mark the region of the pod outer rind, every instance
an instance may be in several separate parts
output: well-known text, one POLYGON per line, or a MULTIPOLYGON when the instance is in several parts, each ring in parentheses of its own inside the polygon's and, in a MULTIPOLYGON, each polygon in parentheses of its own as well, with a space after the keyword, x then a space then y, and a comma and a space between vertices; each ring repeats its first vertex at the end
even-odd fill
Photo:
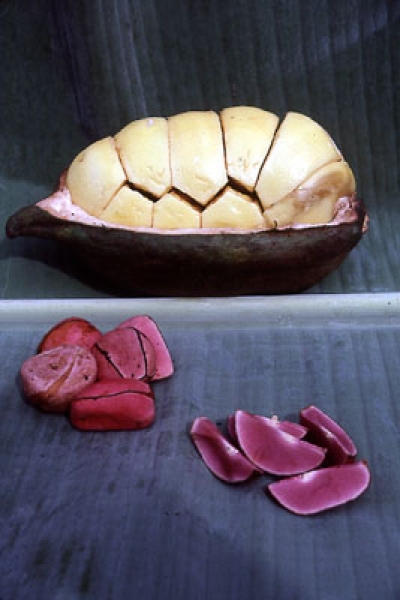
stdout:
POLYGON ((234 231, 172 232, 130 230, 116 227, 91 225, 57 217, 36 205, 30 205, 19 210, 8 219, 6 229, 7 237, 29 236, 52 239, 65 243, 78 256, 80 265, 84 263, 87 277, 95 286, 110 289, 117 293, 171 296, 219 296, 265 294, 284 294, 300 292, 314 285, 339 266, 361 238, 366 229, 368 218, 364 203, 355 197, 348 198, 350 217, 326 225, 238 232, 234 231))

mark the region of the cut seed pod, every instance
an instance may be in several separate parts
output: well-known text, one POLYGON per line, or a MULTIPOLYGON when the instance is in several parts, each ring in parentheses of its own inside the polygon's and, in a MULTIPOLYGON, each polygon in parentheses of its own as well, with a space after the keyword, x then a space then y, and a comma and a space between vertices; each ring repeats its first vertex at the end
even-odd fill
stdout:
POLYGON ((370 474, 367 464, 363 461, 353 463, 323 468, 286 479, 270 484, 266 489, 278 502, 288 510, 300 515, 311 515, 339 506, 357 498, 367 489, 370 483, 370 474))
POLYGON ((151 377, 152 380, 159 380, 169 377, 173 374, 174 370, 172 359, 162 333, 153 319, 146 315, 139 315, 130 318, 121 323, 117 328, 133 328, 139 331, 149 339, 154 351, 155 357, 155 369, 154 373, 151 377))
POLYGON ((8 219, 6 230, 9 237, 24 235, 53 238, 68 243, 95 276, 97 285, 109 285, 122 292, 170 295, 223 295, 292 293, 308 288, 339 266, 367 229, 368 219, 363 203, 357 199, 353 173, 328 133, 317 123, 305 115, 289 112, 280 124, 276 115, 258 108, 241 106, 224 109, 220 115, 211 111, 187 112, 167 118, 143 119, 130 124, 114 136, 95 142, 78 155, 61 178, 57 192, 33 206, 24 208, 8 219))
POLYGON ((143 389, 146 383, 132 379, 108 380, 99 381, 88 387, 81 393, 77 394, 70 407, 70 420, 77 429, 96 431, 127 430, 142 429, 148 427, 155 421, 155 410, 154 401, 150 389, 143 389))
POLYGON ((77 317, 70 317, 58 323, 48 331, 41 341, 38 347, 38 353, 56 347, 64 345, 73 345, 80 346, 91 349, 95 343, 102 335, 98 329, 87 320, 77 317))
POLYGON ((135 379, 151 380, 155 373, 156 367, 156 358, 154 348, 147 336, 134 327, 121 327, 110 331, 105 334, 97 341, 92 350, 98 365, 98 376, 100 379, 136 378, 135 379))
POLYGON ((73 398, 95 380, 97 375, 97 365, 94 356, 88 349, 78 346, 67 345, 44 351, 29 358, 24 362, 21 368, 21 377, 24 393, 28 402, 38 408, 46 412, 66 412, 73 398))
POLYGON ((332 419, 316 406, 310 405, 300 411, 300 420, 303 425, 309 429, 309 440, 324 447, 327 449, 326 462, 333 464, 342 464, 355 457, 357 453, 357 449, 354 443, 345 431, 332 419))
POLYGON ((259 471, 246 457, 225 438, 214 423, 205 417, 198 417, 193 423, 190 432, 192 440, 208 468, 215 476, 224 481, 230 483, 239 483, 245 481, 259 471))
POLYGON ((325 449, 302 440, 282 430, 268 421, 241 410, 235 412, 235 429, 239 446, 249 460, 253 462, 257 467, 270 474, 287 476, 305 472, 315 468, 321 464, 325 457, 325 449))

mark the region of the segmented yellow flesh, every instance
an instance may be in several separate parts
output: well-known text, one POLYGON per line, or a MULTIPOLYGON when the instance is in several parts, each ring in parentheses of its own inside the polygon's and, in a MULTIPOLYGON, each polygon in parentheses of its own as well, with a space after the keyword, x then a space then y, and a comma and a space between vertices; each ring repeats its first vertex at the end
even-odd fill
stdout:
POLYGON ((355 191, 356 186, 353 173, 348 164, 344 161, 339 161, 328 164, 322 167, 318 170, 305 182, 300 186, 297 192, 297 196, 304 208, 295 218, 296 222, 315 224, 328 222, 334 217, 334 207, 337 200, 342 197, 352 195, 355 191))
POLYGON ((263 212, 267 225, 271 227, 284 226, 294 222, 315 224, 320 223, 327 223, 334 217, 334 207, 337 200, 341 197, 351 195, 355 190, 355 181, 354 176, 348 164, 343 161, 334 161, 320 168, 295 190, 263 212))
POLYGON ((129 181, 139 188, 159 198, 171 188, 171 176, 169 154, 168 123, 165 118, 147 118, 130 123, 115 136, 116 145, 124 168, 129 181))
POLYGON ((221 111, 221 120, 225 143, 227 172, 229 176, 249 191, 253 191, 256 183, 259 172, 272 142, 279 120, 276 115, 256 107, 239 106, 225 109, 221 111))
POLYGON ((131 189, 127 186, 123 186, 112 199, 104 211, 101 213, 100 218, 104 221, 130 227, 152 227, 152 222, 154 203, 139 192, 131 189))
POLYGON ((339 198, 343 196, 352 194, 355 190, 355 181, 354 176, 347 162, 343 161, 334 161, 322 167, 316 171, 293 192, 300 203, 305 204, 313 203, 327 196, 333 195, 339 198))
POLYGON ((329 135, 321 126, 305 115, 290 111, 279 126, 277 115, 255 107, 240 106, 223 109, 219 116, 213 111, 192 111, 165 118, 148 118, 130 123, 114 136, 102 139, 82 151, 69 166, 66 183, 71 195, 72 202, 88 213, 105 221, 131 227, 186 228, 229 228, 252 229, 262 227, 281 227, 296 223, 327 223, 333 218, 337 199, 355 193, 355 180, 352 172, 329 135))
POLYGON ((170 151, 172 178, 172 187, 188 195, 202 205, 206 205, 223 187, 227 181, 222 133, 218 115, 213 112, 203 112, 199 111, 179 114, 169 118, 170 151))
POLYGON ((295 197, 289 195, 264 211, 264 217, 266 225, 272 228, 281 227, 293 222, 295 215, 301 210, 295 197))
POLYGON ((253 200, 248 196, 228 187, 218 198, 207 206, 202 213, 202 228, 227 228, 253 229, 265 227, 264 220, 258 203, 253 200))
POLYGON ((107 137, 96 142, 86 148, 77 156, 69 167, 66 183, 70 192, 72 201, 78 205, 90 214, 98 217, 101 213, 117 190, 121 187, 125 180, 125 174, 120 162, 113 138, 107 137))
POLYGON ((200 210, 196 207, 192 206, 187 200, 172 192, 164 196, 154 204, 153 225, 154 228, 169 229, 200 228, 201 224, 200 210))
POLYGON ((293 219, 293 223, 322 224, 330 223, 334 215, 334 209, 337 199, 335 196, 328 196, 321 199, 310 206, 305 208, 297 214, 293 219))
POLYGON ((318 124, 307 116, 293 112, 289 112, 278 129, 273 145, 261 171, 256 187, 256 191, 264 208, 268 208, 283 198, 295 189, 320 167, 330 162, 341 159, 341 155, 329 134, 318 124))

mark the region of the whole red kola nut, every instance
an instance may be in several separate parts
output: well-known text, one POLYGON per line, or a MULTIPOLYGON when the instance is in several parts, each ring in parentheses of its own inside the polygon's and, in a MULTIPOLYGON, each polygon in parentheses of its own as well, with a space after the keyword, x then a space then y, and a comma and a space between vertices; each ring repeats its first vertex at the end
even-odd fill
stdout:
POLYGON ((102 335, 93 347, 93 353, 97 361, 98 367, 98 379, 104 379, 133 378, 138 380, 151 381, 156 370, 156 358, 155 351, 151 342, 145 334, 133 327, 116 328, 102 335))
POLYGON ((56 347, 64 345, 73 345, 80 346, 91 349, 101 336, 101 332, 91 323, 85 319, 78 317, 71 317, 61 321, 52 327, 46 334, 41 341, 38 347, 38 353, 56 347))
POLYGON ((122 322, 117 328, 133 328, 139 331, 147 337, 153 348, 155 356, 155 370, 153 375, 151 376, 151 380, 160 380, 171 376, 174 371, 174 367, 170 353, 159 327, 153 319, 147 315, 137 315, 122 322))
POLYGON ((119 378, 121 379, 101 380, 96 382, 84 389, 72 402, 70 408, 70 416, 71 422, 77 429, 96 431, 125 430, 135 430, 149 427, 155 421, 155 406, 152 392, 148 383, 131 378, 119 378))
POLYGON ((59 413, 67 411, 73 398, 85 388, 96 380, 97 374, 97 363, 91 351, 80 346, 65 345, 42 352, 27 359, 23 364, 20 371, 24 394, 28 402, 38 408, 46 412, 54 412, 59 413))

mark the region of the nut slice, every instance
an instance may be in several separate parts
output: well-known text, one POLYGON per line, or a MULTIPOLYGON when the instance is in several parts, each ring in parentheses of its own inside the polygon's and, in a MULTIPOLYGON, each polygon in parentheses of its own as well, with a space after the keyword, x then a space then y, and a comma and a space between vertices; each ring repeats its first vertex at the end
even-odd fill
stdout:
POLYGON ((119 152, 121 161, 130 182, 139 188, 159 198, 171 188, 171 176, 169 158, 168 125, 166 119, 158 117, 142 119, 131 123, 122 129, 115 137, 116 145, 119 152))
POLYGON ((183 192, 195 200, 201 205, 205 205, 220 191, 227 181, 222 134, 219 118, 215 112, 208 112, 194 111, 176 115, 169 118, 169 126, 171 159, 172 181, 173 187, 183 192))
POLYGON ((72 201, 91 215, 98 217, 101 213, 117 190, 122 186, 125 180, 125 174, 120 162, 113 138, 108 136, 92 144, 79 153, 69 167, 66 182, 68 188, 70 192, 72 201))
POLYGON ((339 160, 342 158, 340 153, 330 136, 321 126, 307 116, 293 112, 289 112, 279 128, 269 154, 261 171, 256 190, 264 208, 268 208, 286 196, 295 189, 320 167, 330 162, 339 160))
POLYGON ((269 150, 279 120, 276 115, 256 107, 239 106, 225 109, 221 111, 221 120, 225 142, 226 160, 228 176, 248 190, 253 191, 262 165, 269 150))

